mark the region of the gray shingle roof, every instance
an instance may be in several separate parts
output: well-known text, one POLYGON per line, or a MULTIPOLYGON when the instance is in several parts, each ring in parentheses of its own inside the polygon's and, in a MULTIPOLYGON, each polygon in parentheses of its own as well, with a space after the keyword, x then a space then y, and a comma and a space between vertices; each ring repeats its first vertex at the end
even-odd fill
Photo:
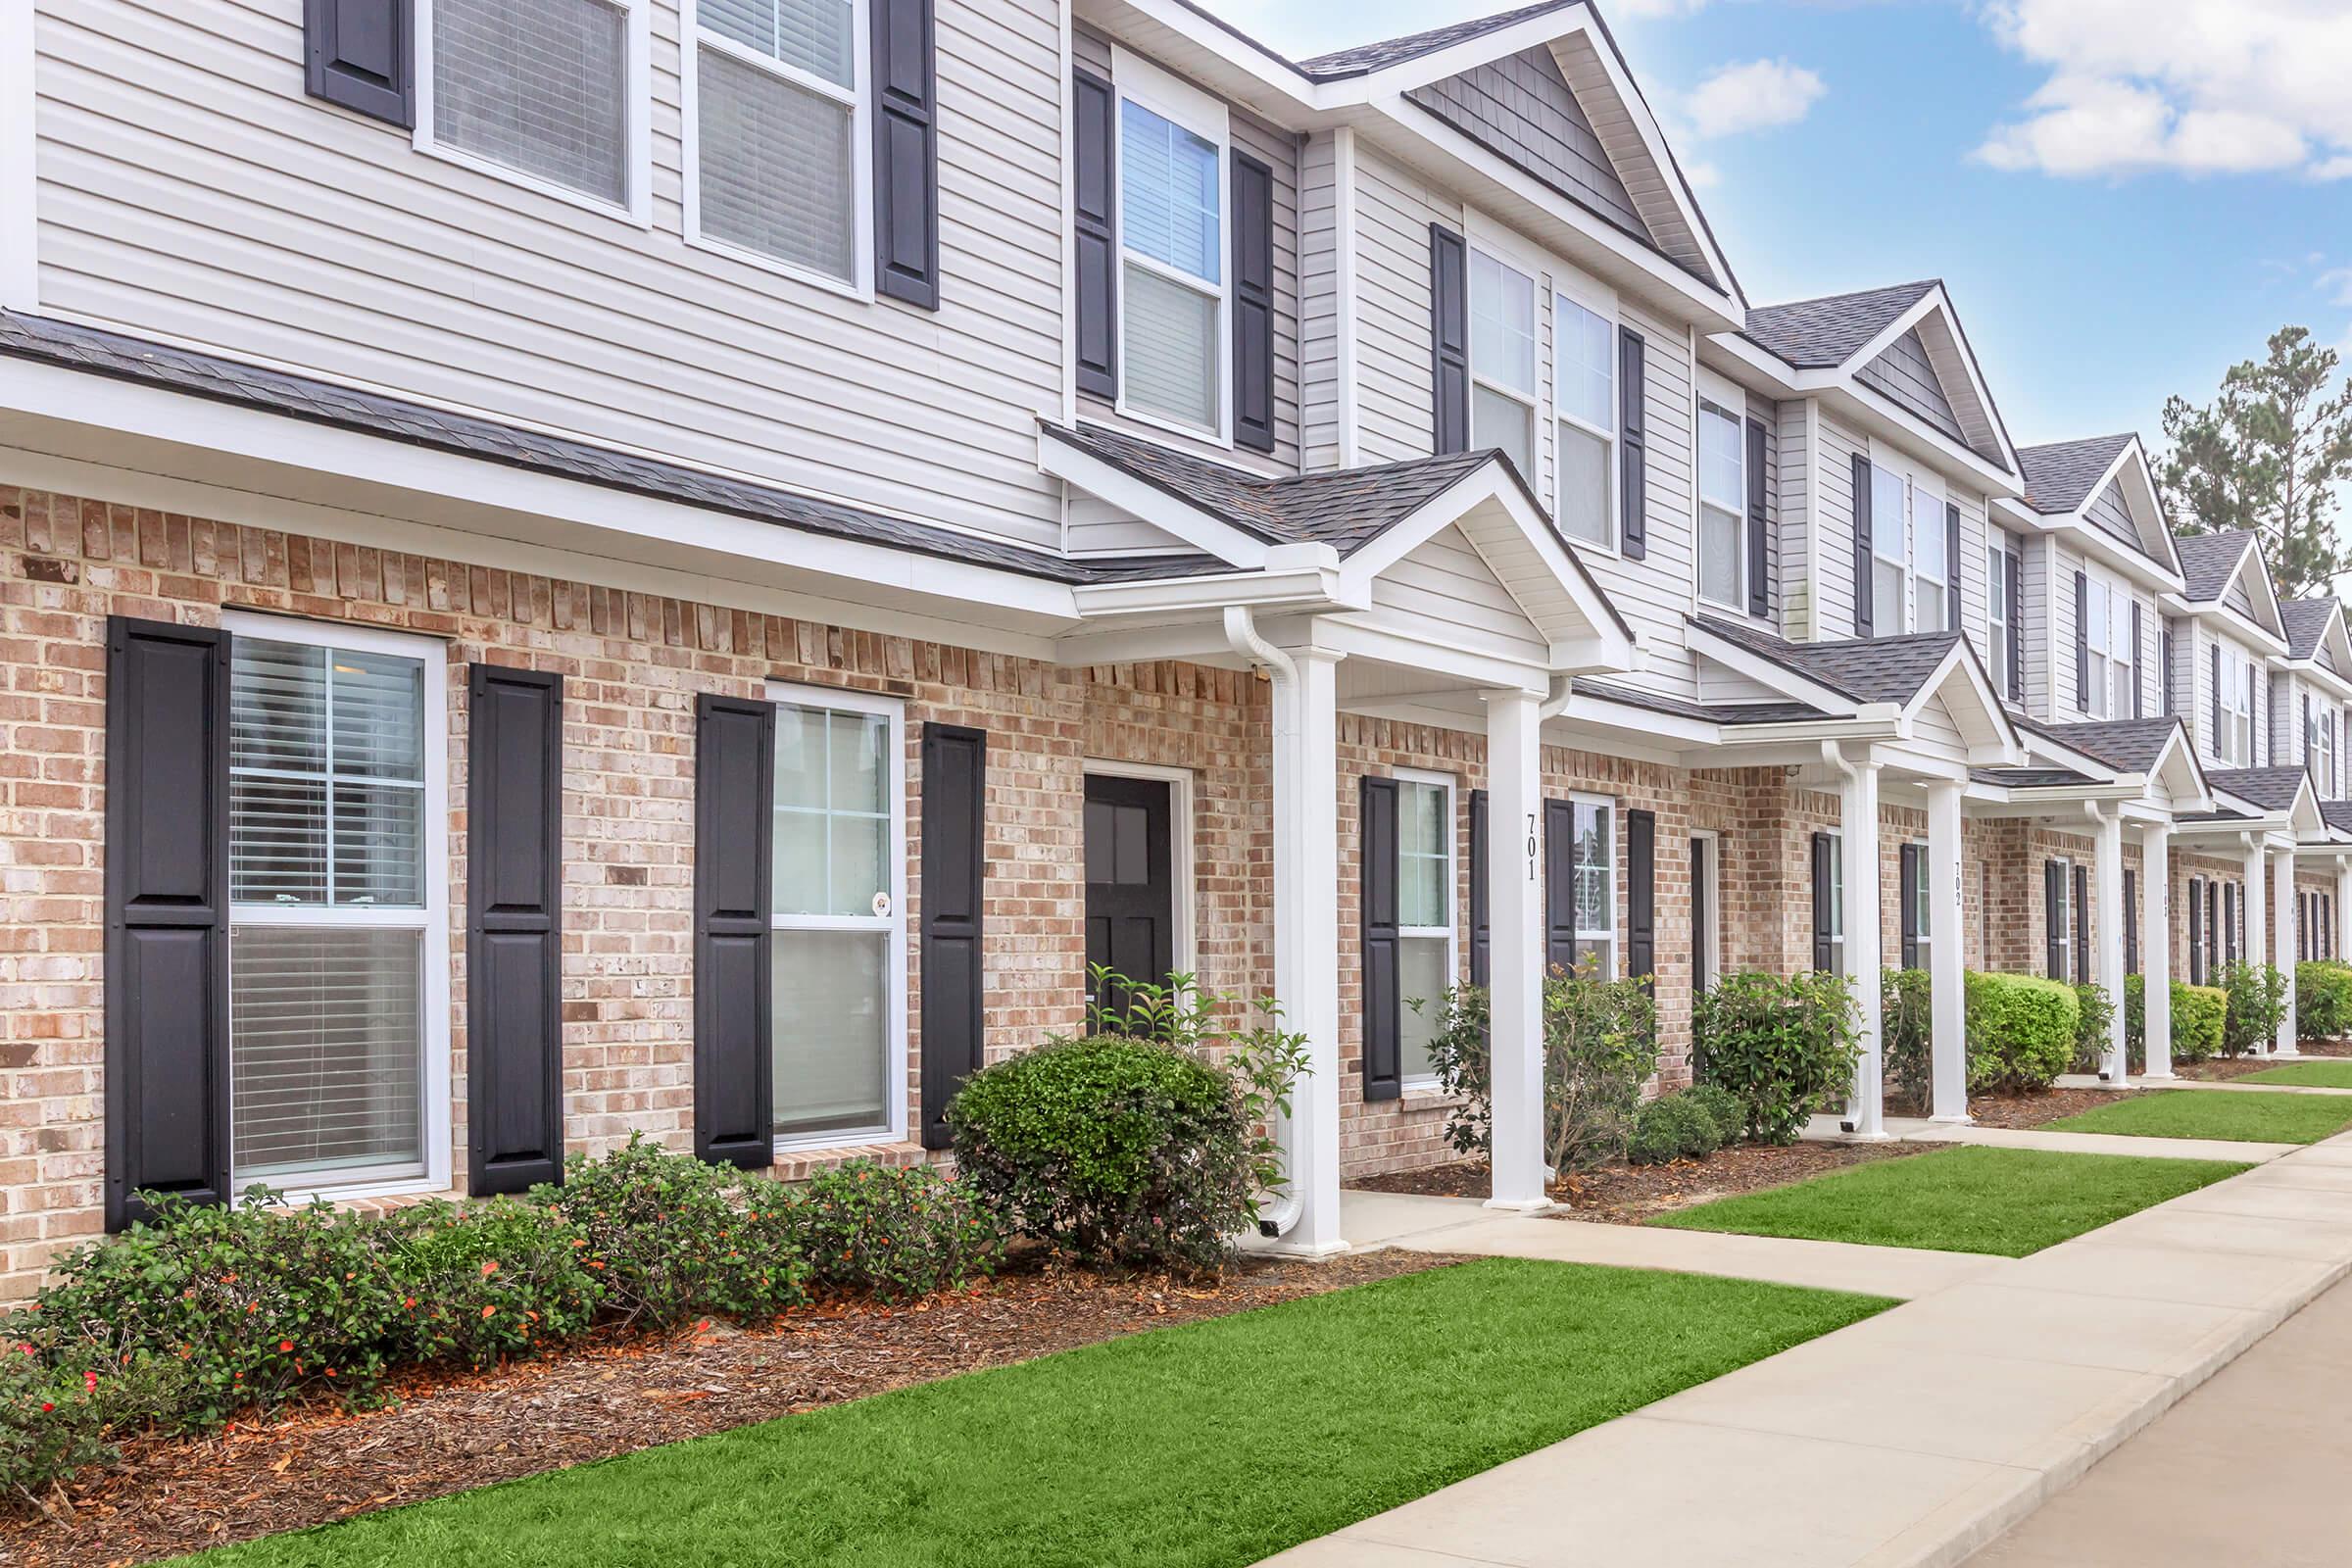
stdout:
POLYGON ((1739 623, 1706 615, 1691 616, 1693 623, 1741 646, 1778 664, 1859 703, 1906 703, 1914 698, 1963 635, 1949 630, 1893 637, 1798 644, 1739 623))
POLYGON ((1729 725, 1801 721, 1825 716, 1820 710, 1798 702, 1704 704, 1656 693, 1641 691, 1611 682, 1579 677, 1572 685, 1577 694, 1656 712, 1729 725))
POLYGON ((2093 487, 2136 437, 2129 432, 2021 448, 2017 452, 2026 485, 2026 504, 2045 514, 2068 514, 2078 511, 2090 499, 2093 487))
POLYGON ((0 355, 26 359, 760 521, 808 533, 875 544, 1072 584, 1199 574, 1227 569, 1216 558, 1198 552, 1091 564, 814 498, 775 486, 727 476, 268 368, 235 360, 17 313, 0 313, 0 355))
POLYGON ((2145 773, 2155 766, 2172 735, 2185 723, 2178 714, 2136 719, 2078 722, 2061 725, 2045 725, 2020 720, 2020 724, 2124 772, 2145 773))
POLYGON ((1266 543, 1326 542, 1347 556, 1493 461, 1508 462, 1491 449, 1305 475, 1269 476, 1200 458, 1088 422, 1074 427, 1047 423, 1047 436, 1108 465, 1266 543))
POLYGON ((1743 335, 1798 369, 1839 367, 1939 283, 1931 279, 1846 294, 1749 309, 1743 335))
POLYGON ((2185 597, 2193 603, 2220 600, 2245 552, 2256 544, 2257 535, 2250 530, 2230 530, 2222 532, 2181 536, 2175 541, 2181 564, 2185 597))
POLYGON ((2329 827, 2341 831, 2352 832, 2352 800, 2321 802, 2321 809, 2324 819, 2329 827))
POLYGON ((2266 811, 2281 811, 2291 808, 2297 795, 2309 777, 2307 769, 2297 766, 2221 770, 2210 772, 2207 777, 2214 788, 2252 803, 2266 811))
POLYGON ((2025 767, 2021 768, 1971 768, 1971 780, 2012 788, 2058 788, 2093 784, 2098 782, 2074 770, 2057 767, 2025 767))
POLYGON ((2281 602, 2280 611, 2291 660, 2304 660, 2314 657, 2329 620, 2342 603, 2329 594, 2304 599, 2281 602))
POLYGON ((1545 0, 1540 3, 1487 17, 1472 19, 1417 33, 1330 52, 1298 62, 1297 69, 1313 79, 1326 80, 1360 75, 1396 65, 1575 4, 1579 0, 1545 0))

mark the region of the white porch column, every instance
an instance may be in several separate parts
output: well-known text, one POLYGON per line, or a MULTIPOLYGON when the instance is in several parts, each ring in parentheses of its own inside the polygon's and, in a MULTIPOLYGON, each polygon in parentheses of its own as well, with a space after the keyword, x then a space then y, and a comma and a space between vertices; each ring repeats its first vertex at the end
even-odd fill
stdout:
POLYGON ((1490 985, 1492 1058, 1492 1189, 1489 1207, 1535 1208, 1546 1206, 1544 1127, 1543 981, 1544 938, 1536 850, 1542 808, 1540 754, 1540 698, 1524 691, 1486 693, 1489 792, 1488 873, 1491 929, 1490 985))
POLYGON ((1310 1064, 1293 1096, 1288 1197, 1299 1205, 1298 1217, 1281 1242, 1285 1250, 1320 1256, 1345 1250, 1340 1228, 1340 1055, 1336 707, 1336 665, 1341 656, 1315 649, 1288 650, 1291 670, 1272 669, 1274 841, 1275 991, 1289 1028, 1305 1034, 1310 1064))
POLYGON ((2352 956, 2352 941, 2346 941, 2352 934, 2352 858, 2339 858, 2336 864, 2335 887, 2331 912, 2334 927, 2333 938, 2328 951, 2333 957, 2340 959, 2352 956))
POLYGON ((2123 1085, 2129 1077, 2124 1007, 2123 879, 2123 836, 2120 809, 2112 806, 2096 810, 2094 848, 2096 929, 2096 964, 2094 978, 2112 1004, 2106 1047, 2100 1071, 2110 1084, 2123 1085))
POLYGON ((2284 977, 2283 1009, 2273 1046, 2274 1053, 2294 1053, 2298 1042, 2295 1024, 2295 856, 2291 849, 2273 851, 2271 865, 2272 906, 2271 961, 2284 977))
POLYGON ((2170 1051, 2171 930, 2169 881, 2170 822, 2152 822, 2142 828, 2140 944, 2143 977, 2143 1031, 2145 1039, 2145 1078, 2161 1080, 2173 1078, 2170 1051))
POLYGON ((1962 784, 1956 780, 1935 782, 1928 787, 1928 866, 1931 941, 1933 1119, 1939 1122, 1968 1122, 1962 899, 1962 784))
MULTIPOLYGON (((2239 917, 2244 929, 2244 941, 2235 949, 2238 959, 2253 963, 2263 962, 2268 953, 2263 931, 2266 917, 2265 872, 2266 851, 2260 834, 2240 835, 2244 846, 2241 897, 2239 901, 2239 917)), ((2237 934, 2230 932, 2214 954, 2217 960, 2230 952, 2237 934)))
POLYGON ((1857 1063, 1845 1119, 1852 1133, 1867 1138, 1884 1137, 1883 1110, 1881 867, 1880 862, 1880 763, 1868 757, 1866 748, 1863 758, 1845 760, 1846 777, 1841 794, 1841 824, 1845 972, 1852 982, 1858 1006, 1862 1054, 1857 1063))

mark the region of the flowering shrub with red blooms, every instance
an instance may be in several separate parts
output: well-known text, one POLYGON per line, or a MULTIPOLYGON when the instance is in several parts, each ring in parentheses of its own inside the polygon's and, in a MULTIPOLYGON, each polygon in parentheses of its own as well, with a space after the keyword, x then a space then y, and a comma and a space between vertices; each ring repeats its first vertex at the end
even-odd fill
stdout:
POLYGON ((500 1198, 463 1207, 439 1201, 401 1211, 392 1218, 405 1230, 407 1274, 418 1283, 401 1298, 408 1336, 401 1359, 419 1362, 456 1361, 476 1367, 494 1366, 501 1358, 526 1356, 587 1331, 595 1321, 605 1292, 598 1275, 585 1266, 584 1238, 555 1210, 510 1198, 500 1198))
POLYGON ((929 1165, 895 1169, 861 1158, 811 1178, 801 1194, 798 1220, 816 1284, 833 1290, 869 1292, 878 1299, 894 1303, 967 1286, 994 1272, 1003 1250, 1002 1227, 959 1183, 944 1180, 929 1165))
POLYGON ((28 1344, 19 1342, 0 1348, 0 1486, 10 1496, 32 1500, 57 1479, 86 1465, 110 1461, 114 1452, 105 1440, 107 1402, 99 1393, 102 1381, 95 1372, 75 1374, 52 1366, 28 1344))

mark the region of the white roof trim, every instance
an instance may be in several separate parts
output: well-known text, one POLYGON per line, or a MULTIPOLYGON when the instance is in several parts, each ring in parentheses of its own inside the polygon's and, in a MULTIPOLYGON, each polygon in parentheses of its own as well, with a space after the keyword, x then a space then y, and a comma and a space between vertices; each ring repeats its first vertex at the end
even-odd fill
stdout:
POLYGON ((1971 742, 1971 766, 2018 765, 2026 751, 2017 731, 1967 639, 1957 641, 1901 712, 1907 729, 1931 701, 1942 700, 1962 732, 1971 742), (1967 720, 1944 694, 1956 676, 1975 701, 1971 706, 1992 738, 1981 741, 1968 735, 1967 720), (1989 747, 1993 755, 1987 757, 1977 756, 1980 749, 1989 747))
POLYGON ((1252 569, 1265 565, 1269 544, 1099 458, 1040 430, 1038 469, 1241 569, 1252 569))
POLYGON ((1790 699, 1823 710, 1828 716, 1846 717, 1896 712, 1891 705, 1867 705, 1786 666, 1694 621, 1687 627, 1688 645, 1692 653, 1716 662, 1790 699))
POLYGON ((1848 375, 1867 366, 1930 317, 1938 316, 1959 351, 1959 358, 1968 377, 1967 393, 1977 403, 1980 416, 1991 433, 2009 472, 2020 473, 2015 451, 1981 369, 1976 353, 1961 326, 1943 285, 1936 283, 1838 368, 1848 375))

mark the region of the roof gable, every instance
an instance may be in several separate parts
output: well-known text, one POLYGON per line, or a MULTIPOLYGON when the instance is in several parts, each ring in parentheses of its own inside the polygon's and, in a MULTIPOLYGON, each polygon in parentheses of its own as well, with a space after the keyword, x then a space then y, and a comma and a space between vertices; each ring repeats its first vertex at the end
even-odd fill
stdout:
POLYGON ((2276 589, 2259 547, 2258 535, 2249 530, 2233 530, 2215 534, 2185 536, 2178 541, 2185 587, 2184 598, 2194 608, 2218 607, 2235 612, 2261 630, 2284 639, 2285 629, 2276 589))
POLYGON ((1537 46, 1474 66, 1465 72, 1406 91, 1406 99, 1539 178, 1646 241, 1657 243, 1550 47, 1537 46))
POLYGON ((1965 440, 1956 413, 1936 370, 1918 328, 1914 328, 1899 337, 1856 371, 1857 378, 1879 389, 1954 439, 1965 440))
POLYGON ((2180 570, 2180 560, 2145 452, 2136 434, 2128 432, 2017 449, 2018 464, 2026 483, 2025 505, 2040 516, 2076 520, 2114 543, 2171 570, 2180 570))
POLYGON ((2309 662, 2329 673, 2352 681, 2352 633, 2342 602, 2329 594, 2281 603, 2279 610, 2290 660, 2309 662))

